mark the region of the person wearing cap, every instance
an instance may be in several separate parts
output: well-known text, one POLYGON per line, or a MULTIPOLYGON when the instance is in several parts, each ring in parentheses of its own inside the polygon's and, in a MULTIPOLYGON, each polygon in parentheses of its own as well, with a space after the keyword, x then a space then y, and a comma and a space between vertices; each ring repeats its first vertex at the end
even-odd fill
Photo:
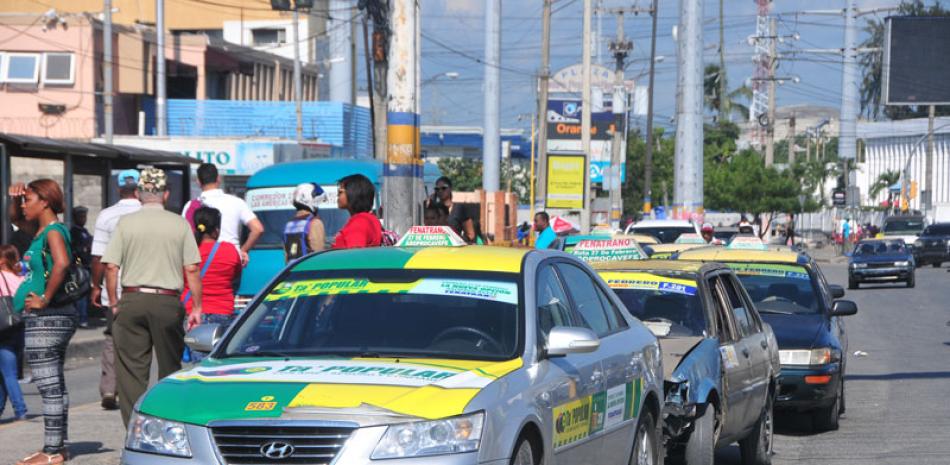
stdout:
POLYGON ((185 219, 163 209, 169 195, 165 172, 156 168, 146 168, 140 174, 137 188, 142 207, 138 212, 127 215, 120 220, 101 260, 107 267, 107 289, 114 317, 113 329, 116 357, 116 378, 120 409, 124 423, 128 425, 135 403, 148 387, 153 352, 158 364, 158 377, 163 378, 180 369, 184 345, 184 328, 185 310, 179 296, 187 278, 193 308, 187 320, 189 330, 200 323, 202 311, 202 285, 200 277, 201 256, 190 225, 185 219), (120 269, 123 294, 118 301, 119 273, 120 269))
POLYGON ((321 187, 314 183, 301 183, 296 187, 292 197, 293 205, 296 210, 294 217, 286 223, 284 230, 284 243, 285 261, 290 261, 314 252, 322 251, 325 247, 326 234, 324 224, 318 215, 319 205, 327 200, 327 195, 321 187))
POLYGON ((714 237, 715 229, 711 223, 704 223, 701 228, 701 235, 706 242, 711 245, 721 245, 723 244, 722 240, 714 237))
MULTIPOLYGON (((96 307, 110 307, 110 302, 107 295, 102 293, 105 274, 105 266, 100 259, 105 252, 121 217, 139 211, 142 206, 137 196, 137 185, 139 178, 139 170, 129 169, 120 172, 117 177, 117 184, 119 199, 117 203, 101 211, 96 219, 91 250, 91 272, 92 290, 90 294, 90 304, 96 307)), ((99 388, 102 408, 109 410, 117 409, 114 343, 112 336, 112 311, 104 312, 107 323, 101 357, 101 372, 99 388)), ((118 287, 116 296, 121 297, 121 286, 118 287)))
MULTIPOLYGON (((71 247, 78 261, 79 265, 87 269, 91 269, 91 252, 92 236, 86 228, 88 208, 83 206, 74 206, 72 216, 73 224, 70 228, 71 247)), ((84 329, 89 328, 88 319, 88 307, 89 301, 82 299, 76 302, 76 306, 79 317, 79 327, 84 329)))

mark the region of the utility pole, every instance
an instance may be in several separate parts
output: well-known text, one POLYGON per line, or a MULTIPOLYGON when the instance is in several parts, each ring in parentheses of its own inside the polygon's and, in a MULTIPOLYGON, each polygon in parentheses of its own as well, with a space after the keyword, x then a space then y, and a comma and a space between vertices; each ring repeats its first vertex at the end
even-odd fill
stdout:
POLYGON ((156 71, 156 121, 157 125, 156 132, 158 136, 163 137, 167 135, 167 116, 166 77, 165 46, 164 0, 156 0, 156 32, 157 36, 156 71))
POLYGON ((301 42, 299 32, 299 9, 296 0, 293 10, 293 50, 294 54, 293 75, 293 87, 296 118, 296 139, 299 144, 303 139, 302 97, 301 67, 299 46, 301 42))
POLYGON ((650 57, 648 80, 648 85, 646 133, 644 183, 644 198, 643 211, 645 215, 652 215, 652 196, 653 146, 654 140, 653 133, 654 91, 655 73, 658 0, 653 0, 651 11, 651 19, 652 25, 651 34, 650 57))
POLYGON ((501 98, 500 87, 501 31, 501 0, 488 0, 486 4, 485 23, 485 48, 484 121, 483 146, 483 177, 482 188, 488 195, 499 190, 500 166, 500 151, 501 147, 499 123, 501 98))
POLYGON ((926 195, 921 196, 924 213, 928 213, 932 209, 934 192, 933 177, 934 132, 935 112, 935 105, 929 105, 928 112, 928 131, 927 135, 928 139, 927 146, 927 150, 925 160, 925 177, 926 195))
POLYGON ((776 78, 775 73, 778 60, 776 48, 777 42, 777 20, 773 17, 770 21, 769 39, 768 88, 768 123, 766 129, 766 142, 765 167, 772 167, 774 163, 775 128, 776 124, 776 78))
POLYGON ((582 75, 582 122, 581 126, 582 146, 582 151, 584 155, 583 209, 580 224, 582 234, 588 234, 590 230, 591 216, 590 174, 591 144, 591 113, 592 109, 591 88, 591 32, 592 0, 584 0, 583 6, 582 75))
POLYGON ((793 113, 792 115, 790 115, 788 120, 789 130, 787 137, 788 140, 787 145, 788 158, 787 162, 790 168, 795 162, 796 157, 795 152, 796 128, 796 117, 793 113))
MULTIPOLYGON (((371 46, 367 45, 367 54, 371 56, 372 66, 370 66, 368 57, 367 71, 370 83, 372 119, 373 123, 374 157, 377 161, 383 162, 387 160, 388 147, 387 142, 387 87, 388 65, 389 42, 391 34, 388 6, 379 0, 361 0, 358 4, 361 9, 365 10, 366 18, 371 19, 373 23, 373 29, 371 46)), ((388 204, 384 188, 382 201, 384 205, 388 204)), ((364 34, 368 34, 368 28, 364 26, 364 34)))
POLYGON ((620 224, 620 218, 622 214, 621 176, 622 158, 621 151, 624 138, 626 106, 626 95, 624 83, 624 76, 625 60, 633 46, 632 42, 626 39, 624 33, 624 11, 620 9, 617 13, 617 38, 608 45, 613 54, 616 61, 614 94, 612 100, 612 105, 614 117, 614 132, 611 147, 611 164, 609 172, 609 177, 605 176, 604 182, 609 189, 609 196, 611 208, 609 222, 612 228, 618 229, 620 224))
POLYGON ((403 235, 416 221, 416 204, 415 193, 421 165, 418 143, 419 137, 419 118, 416 105, 418 79, 416 57, 418 17, 415 11, 419 4, 414 0, 390 0, 391 37, 389 49, 388 86, 389 95, 388 104, 387 156, 384 165, 384 213, 387 227, 403 235))
POLYGON ((351 59, 352 16, 349 7, 351 2, 347 0, 328 0, 329 12, 327 22, 327 28, 329 32, 330 82, 329 88, 330 92, 330 101, 348 103, 352 104, 354 97, 352 87, 355 80, 352 71, 354 63, 351 59))
POLYGON ((678 43, 678 58, 679 80, 682 84, 681 102, 677 116, 677 131, 674 173, 674 218, 701 220, 703 213, 703 63, 702 55, 703 49, 702 21, 703 0, 681 2, 678 43))
POLYGON ((543 206, 546 202, 547 162, 547 113, 550 72, 550 32, 553 0, 542 0, 543 4, 542 17, 542 33, 541 66, 539 75, 538 123, 538 131, 537 146, 538 156, 537 197, 541 199, 543 206))
POLYGON ((851 206, 857 205, 857 199, 852 199, 853 193, 851 187, 855 185, 856 175, 851 171, 847 160, 856 158, 856 123, 858 111, 858 66, 856 57, 857 49, 856 10, 856 0, 846 0, 843 58, 842 90, 838 147, 838 154, 845 166, 846 198, 846 205, 851 206))
POLYGON ((105 140, 106 144, 113 144, 114 125, 113 106, 113 50, 112 17, 112 4, 111 0, 104 0, 103 43, 103 102, 104 124, 105 140))
POLYGON ((718 80, 719 88, 719 118, 725 117, 727 120, 731 120, 731 116, 729 106, 729 100, 727 94, 726 69, 725 58, 724 17, 724 0, 719 0, 719 56, 720 64, 718 80))

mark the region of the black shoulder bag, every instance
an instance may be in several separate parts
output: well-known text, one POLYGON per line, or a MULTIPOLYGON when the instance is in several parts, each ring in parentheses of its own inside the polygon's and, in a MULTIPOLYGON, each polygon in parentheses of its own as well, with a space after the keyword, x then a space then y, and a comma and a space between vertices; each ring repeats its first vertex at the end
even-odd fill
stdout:
MULTIPOLYGON (((91 290, 91 276, 89 271, 80 264, 80 260, 78 256, 73 256, 72 252, 69 248, 69 239, 68 235, 64 235, 64 240, 67 245, 67 251, 71 258, 71 262, 67 269, 62 283, 59 289, 55 292, 53 296, 48 297, 48 303, 50 307, 60 307, 72 304, 87 296, 91 290)), ((50 249, 49 248, 48 238, 44 237, 44 246, 42 251, 43 257, 43 263, 46 267, 44 276, 47 283, 49 279, 50 269, 53 263, 50 249)))

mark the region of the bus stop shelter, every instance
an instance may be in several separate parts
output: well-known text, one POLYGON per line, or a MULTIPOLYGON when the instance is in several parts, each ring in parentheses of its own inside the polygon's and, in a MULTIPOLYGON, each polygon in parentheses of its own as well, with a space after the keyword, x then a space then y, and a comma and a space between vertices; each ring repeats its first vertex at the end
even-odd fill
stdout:
POLYGON ((66 207, 63 220, 67 224, 71 224, 73 207, 81 205, 89 208, 89 222, 86 227, 91 230, 98 212, 118 200, 117 172, 127 169, 139 169, 150 166, 164 169, 169 176, 170 197, 166 209, 181 212, 182 205, 190 198, 190 165, 200 163, 196 159, 173 152, 153 150, 127 146, 104 144, 0 133, 0 203, 2 214, 1 243, 8 243, 13 230, 9 216, 10 199, 7 194, 10 184, 18 182, 27 183, 35 179, 50 178, 60 183, 64 191, 66 207))

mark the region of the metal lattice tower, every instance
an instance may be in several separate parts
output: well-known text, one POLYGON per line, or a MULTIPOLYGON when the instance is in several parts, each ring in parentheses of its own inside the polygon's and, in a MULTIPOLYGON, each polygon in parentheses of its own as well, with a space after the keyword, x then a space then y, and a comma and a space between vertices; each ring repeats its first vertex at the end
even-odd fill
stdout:
POLYGON ((749 120, 753 125, 753 140, 761 147, 765 142, 767 124, 763 124, 763 119, 767 119, 769 102, 768 83, 772 58, 769 49, 770 41, 774 39, 775 31, 770 30, 769 12, 771 0, 755 0, 758 6, 755 35, 749 39, 755 50, 754 60, 755 66, 752 82, 753 95, 751 104, 749 108, 749 120))

